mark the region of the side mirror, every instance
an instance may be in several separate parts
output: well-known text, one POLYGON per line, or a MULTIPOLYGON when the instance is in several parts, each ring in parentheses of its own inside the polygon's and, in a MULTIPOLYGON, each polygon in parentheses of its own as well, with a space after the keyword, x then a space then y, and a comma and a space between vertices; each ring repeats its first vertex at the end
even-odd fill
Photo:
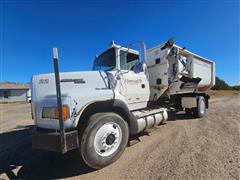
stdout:
POLYGON ((144 72, 148 77, 147 64, 146 66, 145 62, 141 62, 137 64, 132 67, 131 70, 135 72, 133 73, 137 73, 144 72))
POLYGON ((140 63, 138 63, 131 67, 131 69, 134 73, 138 73, 143 72, 143 65, 140 61, 140 63))

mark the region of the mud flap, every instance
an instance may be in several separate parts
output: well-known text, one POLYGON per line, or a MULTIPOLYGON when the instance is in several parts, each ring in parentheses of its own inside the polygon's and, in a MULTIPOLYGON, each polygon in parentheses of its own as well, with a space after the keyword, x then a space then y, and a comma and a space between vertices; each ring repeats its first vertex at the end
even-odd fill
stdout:
POLYGON ((32 147, 36 149, 46 150, 50 151, 54 151, 62 153, 66 153, 68 151, 78 148, 79 146, 78 131, 76 130, 68 132, 65 133, 66 139, 66 150, 64 150, 62 149, 60 133, 49 133, 38 131, 34 131, 32 134, 32 147))

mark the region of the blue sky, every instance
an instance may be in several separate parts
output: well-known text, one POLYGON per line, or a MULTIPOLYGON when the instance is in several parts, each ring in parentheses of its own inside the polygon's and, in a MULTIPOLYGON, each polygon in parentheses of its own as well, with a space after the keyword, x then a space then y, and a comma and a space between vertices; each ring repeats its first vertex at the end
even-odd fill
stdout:
POLYGON ((0 5, 1 18, 0 22, 1 38, 1 69, 1 81, 29 82, 32 75, 43 73, 53 72, 52 55, 52 47, 58 47, 60 59, 60 71, 67 71, 90 70, 95 54, 99 54, 108 47, 109 41, 114 40, 118 43, 123 44, 130 42, 142 40, 146 42, 148 48, 152 47, 167 40, 168 38, 173 37, 176 43, 187 48, 191 51, 216 62, 216 75, 230 84, 240 84, 239 63, 240 59, 239 52, 239 5, 239 1, 223 0, 211 0, 207 1, 203 0, 195 1, 186 0, 180 1, 159 1, 153 0, 145 1, 119 0, 113 1, 109 0, 99 1, 71 1, 40 0, 4 1, 2 0, 0 5))

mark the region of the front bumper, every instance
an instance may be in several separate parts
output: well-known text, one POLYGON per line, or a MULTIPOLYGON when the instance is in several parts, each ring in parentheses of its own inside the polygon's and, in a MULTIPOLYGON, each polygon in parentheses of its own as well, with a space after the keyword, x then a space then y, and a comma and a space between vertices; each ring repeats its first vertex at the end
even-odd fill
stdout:
POLYGON ((79 145, 78 130, 73 130, 65 133, 66 144, 62 144, 61 138, 62 135, 58 132, 50 132, 41 130, 37 128, 32 132, 32 147, 36 149, 40 149, 44 150, 60 152, 61 153, 65 153, 71 150, 79 148, 79 145))
MULTIPOLYGON (((42 119, 41 119, 39 119, 41 118, 37 119, 35 125, 40 128, 45 129, 60 130, 59 120, 42 119)), ((65 130, 70 130, 68 129, 74 128, 74 119, 72 118, 70 118, 66 120, 65 119, 64 124, 65 130)))

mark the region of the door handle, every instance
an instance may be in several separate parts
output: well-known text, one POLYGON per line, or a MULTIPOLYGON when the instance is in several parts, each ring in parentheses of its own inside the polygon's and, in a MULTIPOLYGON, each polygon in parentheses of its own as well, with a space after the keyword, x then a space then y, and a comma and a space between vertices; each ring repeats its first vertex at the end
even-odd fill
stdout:
POLYGON ((145 84, 141 84, 141 87, 144 88, 145 88, 145 84))

